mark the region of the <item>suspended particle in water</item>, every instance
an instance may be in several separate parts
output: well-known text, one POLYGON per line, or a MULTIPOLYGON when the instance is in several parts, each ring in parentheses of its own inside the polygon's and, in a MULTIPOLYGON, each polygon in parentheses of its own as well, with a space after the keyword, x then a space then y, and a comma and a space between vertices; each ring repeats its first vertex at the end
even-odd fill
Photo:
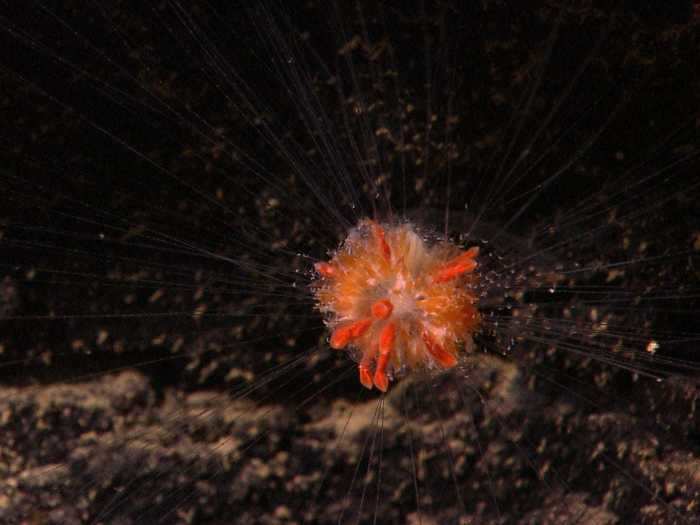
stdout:
POLYGON ((412 224, 404 223, 395 226, 364 220, 355 228, 328 262, 319 262, 315 266, 318 275, 313 285, 318 307, 326 316, 326 323, 331 331, 330 344, 333 349, 350 349, 357 358, 360 382, 368 389, 375 387, 386 393, 391 380, 413 369, 447 369, 456 365, 459 351, 469 351, 472 346, 472 335, 479 325, 477 305, 478 263, 479 248, 475 246, 464 251, 447 241, 432 241, 420 236, 412 224))

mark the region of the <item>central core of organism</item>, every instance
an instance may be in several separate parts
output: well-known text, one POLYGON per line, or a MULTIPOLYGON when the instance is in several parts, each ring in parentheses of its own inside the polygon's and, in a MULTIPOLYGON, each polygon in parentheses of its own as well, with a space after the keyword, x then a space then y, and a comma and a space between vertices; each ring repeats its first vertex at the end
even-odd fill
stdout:
POLYGON ((410 224, 404 223, 394 226, 364 219, 348 236, 329 261, 315 263, 317 277, 313 286, 319 309, 326 317, 326 323, 331 331, 330 344, 333 349, 348 349, 357 358, 360 382, 368 389, 375 387, 386 393, 390 381, 404 372, 420 368, 445 369, 456 365, 460 348, 471 348, 472 336, 480 321, 476 305, 477 263, 479 248, 475 246, 464 251, 448 241, 430 242, 416 232, 410 224))

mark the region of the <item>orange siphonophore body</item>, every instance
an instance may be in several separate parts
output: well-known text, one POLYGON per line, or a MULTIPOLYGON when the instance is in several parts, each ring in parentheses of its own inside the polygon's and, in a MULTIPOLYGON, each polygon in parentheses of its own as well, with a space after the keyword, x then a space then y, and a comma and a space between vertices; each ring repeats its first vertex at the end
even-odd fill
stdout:
POLYGON ((430 243, 417 234, 410 224, 391 226, 363 220, 328 262, 320 262, 315 265, 318 277, 314 284, 315 296, 331 330, 330 345, 336 349, 354 348, 359 354, 359 378, 364 387, 386 391, 392 378, 400 371, 418 368, 448 368, 457 364, 457 352, 462 345, 470 347, 472 334, 479 324, 475 293, 478 246, 463 251, 447 241, 430 243))

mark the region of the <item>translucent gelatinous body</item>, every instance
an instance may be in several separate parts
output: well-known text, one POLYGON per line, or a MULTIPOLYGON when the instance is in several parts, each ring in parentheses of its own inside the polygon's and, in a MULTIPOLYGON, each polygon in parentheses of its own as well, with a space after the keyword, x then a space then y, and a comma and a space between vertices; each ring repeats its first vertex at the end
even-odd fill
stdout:
POLYGON ((470 347, 471 337, 479 322, 475 292, 478 246, 463 251, 448 242, 429 243, 408 223, 393 226, 364 220, 348 237, 329 262, 316 263, 318 278, 314 285, 319 308, 325 314, 331 331, 330 344, 335 349, 355 348, 359 351, 359 375, 361 383, 370 389, 374 386, 383 391, 388 389, 390 379, 399 371, 418 368, 448 368, 457 364, 457 352, 462 345, 470 347))

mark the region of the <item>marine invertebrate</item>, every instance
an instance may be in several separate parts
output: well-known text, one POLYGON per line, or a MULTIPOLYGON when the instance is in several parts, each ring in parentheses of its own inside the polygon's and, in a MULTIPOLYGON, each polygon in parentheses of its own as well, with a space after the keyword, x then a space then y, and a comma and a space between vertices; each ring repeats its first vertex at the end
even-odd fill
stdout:
POLYGON ((446 241, 431 242, 428 238, 422 237, 411 223, 403 223, 395 226, 364 220, 354 229, 329 262, 320 262, 315 265, 319 278, 314 284, 319 309, 327 316, 327 323, 331 330, 330 345, 336 349, 352 348, 357 351, 359 378, 364 387, 387 391, 391 378, 405 370, 426 367, 450 368, 456 364, 459 348, 471 347, 471 335, 479 323, 475 294, 478 245, 464 251, 446 241))

